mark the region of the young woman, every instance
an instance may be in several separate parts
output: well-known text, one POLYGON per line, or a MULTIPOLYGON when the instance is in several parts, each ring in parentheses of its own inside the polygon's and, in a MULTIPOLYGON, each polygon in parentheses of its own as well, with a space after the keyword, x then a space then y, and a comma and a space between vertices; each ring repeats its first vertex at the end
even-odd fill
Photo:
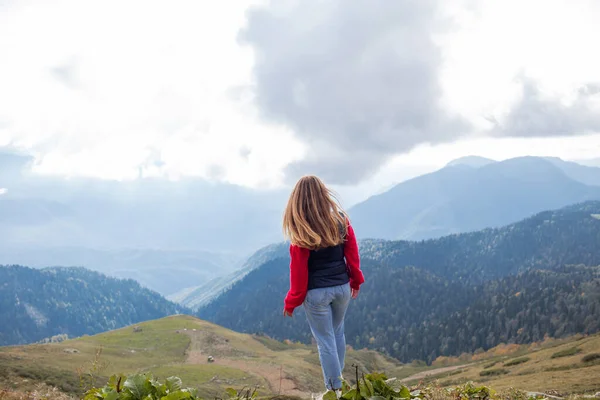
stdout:
POLYGON ((283 227, 286 237, 291 241, 290 288, 284 302, 284 316, 291 317, 295 308, 303 304, 312 333, 317 343, 326 389, 331 390, 340 390, 342 386, 342 371, 344 367, 346 345, 344 331, 344 318, 351 298, 356 298, 364 278, 361 270, 357 243, 352 226, 330 190, 316 176, 307 176, 300 179, 291 193, 284 215, 283 227))

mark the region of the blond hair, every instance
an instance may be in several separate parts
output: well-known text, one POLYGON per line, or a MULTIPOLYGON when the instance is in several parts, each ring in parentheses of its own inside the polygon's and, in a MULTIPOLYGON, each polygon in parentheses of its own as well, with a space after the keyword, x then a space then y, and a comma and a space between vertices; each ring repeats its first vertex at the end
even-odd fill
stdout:
POLYGON ((334 193, 316 176, 304 176, 298 181, 293 190, 288 201, 283 220, 283 227, 284 235, 295 245, 313 250, 339 245, 344 242, 347 231, 347 218, 334 193))

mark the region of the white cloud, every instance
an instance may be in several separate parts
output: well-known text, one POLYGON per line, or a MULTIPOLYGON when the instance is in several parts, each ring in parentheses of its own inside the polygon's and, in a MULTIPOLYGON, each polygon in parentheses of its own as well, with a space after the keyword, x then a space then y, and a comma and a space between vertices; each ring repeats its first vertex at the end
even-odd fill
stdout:
POLYGON ((523 75, 533 79, 547 95, 558 98, 567 104, 572 99, 578 87, 593 82, 600 82, 600 54, 594 51, 596 38, 600 36, 600 26, 597 22, 600 17, 600 3, 594 0, 504 0, 481 0, 473 3, 474 7, 454 7, 447 11, 452 14, 460 28, 438 38, 443 50, 445 62, 441 78, 444 89, 444 100, 447 106, 465 116, 483 130, 490 127, 485 117, 493 116, 501 119, 509 111, 510 107, 521 95, 522 86, 518 78, 523 75))
MULTIPOLYGON (((0 9, 0 144, 30 150, 37 158, 36 171, 40 173, 94 176, 116 179, 131 179, 140 175, 196 175, 253 186, 271 186, 282 182, 282 171, 290 162, 301 159, 307 150, 285 126, 269 125, 260 120, 246 88, 253 86, 251 49, 238 45, 237 34, 245 22, 245 12, 251 2, 141 1, 30 0, 0 9)), ((539 82, 545 92, 568 103, 575 88, 584 83, 600 82, 600 56, 592 43, 600 34, 600 4, 594 0, 508 1, 482 0, 470 9, 471 1, 456 1, 445 3, 461 28, 438 37, 444 59, 441 81, 445 106, 473 121, 483 137, 490 126, 486 116, 502 117, 521 94, 516 75, 524 74, 539 82)), ((575 159, 598 157, 598 136, 544 139, 470 139, 451 144, 435 146, 421 145, 408 154, 397 156, 368 182, 354 188, 357 197, 371 187, 382 187, 465 154, 478 154, 498 159, 527 154, 554 155, 575 159)))
POLYGON ((0 188, 0 195, 3 195, 7 193, 7 189, 5 188, 0 188))
POLYGON ((41 173, 100 176, 107 178, 135 178, 148 157, 158 157, 164 166, 161 171, 149 170, 144 173, 187 174, 205 176, 215 164, 226 169, 226 180, 253 185, 278 181, 281 168, 302 151, 284 127, 261 125, 247 99, 233 99, 232 88, 251 84, 252 53, 237 44, 236 39, 248 2, 237 2, 237 5, 191 1, 161 2, 156 1, 98 2, 73 0, 69 1, 40 1, 13 7, 0 15, 0 119, 8 125, 0 130, 0 142, 31 150, 38 156, 36 170, 41 173), (250 154, 240 158, 241 148, 250 154))

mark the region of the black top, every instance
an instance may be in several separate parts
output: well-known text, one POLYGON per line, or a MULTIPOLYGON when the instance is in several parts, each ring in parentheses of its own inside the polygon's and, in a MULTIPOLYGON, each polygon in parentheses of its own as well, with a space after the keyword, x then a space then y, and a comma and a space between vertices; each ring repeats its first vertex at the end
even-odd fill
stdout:
POLYGON ((349 277, 346 262, 344 256, 344 244, 339 245, 316 250, 311 250, 308 262, 308 290, 320 288, 336 286, 345 284, 349 282, 349 277))

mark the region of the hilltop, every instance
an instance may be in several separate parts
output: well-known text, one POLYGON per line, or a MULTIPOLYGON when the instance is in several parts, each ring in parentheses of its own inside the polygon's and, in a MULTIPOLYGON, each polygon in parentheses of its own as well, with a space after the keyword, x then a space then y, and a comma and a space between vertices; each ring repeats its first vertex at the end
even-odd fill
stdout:
MULTIPOLYGON (((0 347, 0 387, 11 383, 23 389, 33 386, 37 380, 46 382, 67 392, 76 393, 80 391, 77 368, 82 367, 84 371, 88 371, 100 348, 101 352, 96 365, 100 367, 97 372, 99 385, 110 375, 116 373, 151 372, 157 377, 179 376, 188 385, 200 388, 203 395, 208 398, 220 396, 227 387, 237 388, 259 386, 262 394, 277 394, 281 390, 282 394, 309 397, 311 392, 321 391, 322 377, 315 348, 295 343, 281 343, 264 336, 241 334, 187 315, 178 315, 146 322, 93 336, 88 336, 59 343, 8 347, 0 347), (207 361, 209 356, 214 357, 214 362, 207 361)), ((360 365, 361 370, 368 371, 379 370, 396 376, 403 368, 399 362, 371 351, 356 351, 350 350, 348 354, 348 375, 352 364, 360 365)))

